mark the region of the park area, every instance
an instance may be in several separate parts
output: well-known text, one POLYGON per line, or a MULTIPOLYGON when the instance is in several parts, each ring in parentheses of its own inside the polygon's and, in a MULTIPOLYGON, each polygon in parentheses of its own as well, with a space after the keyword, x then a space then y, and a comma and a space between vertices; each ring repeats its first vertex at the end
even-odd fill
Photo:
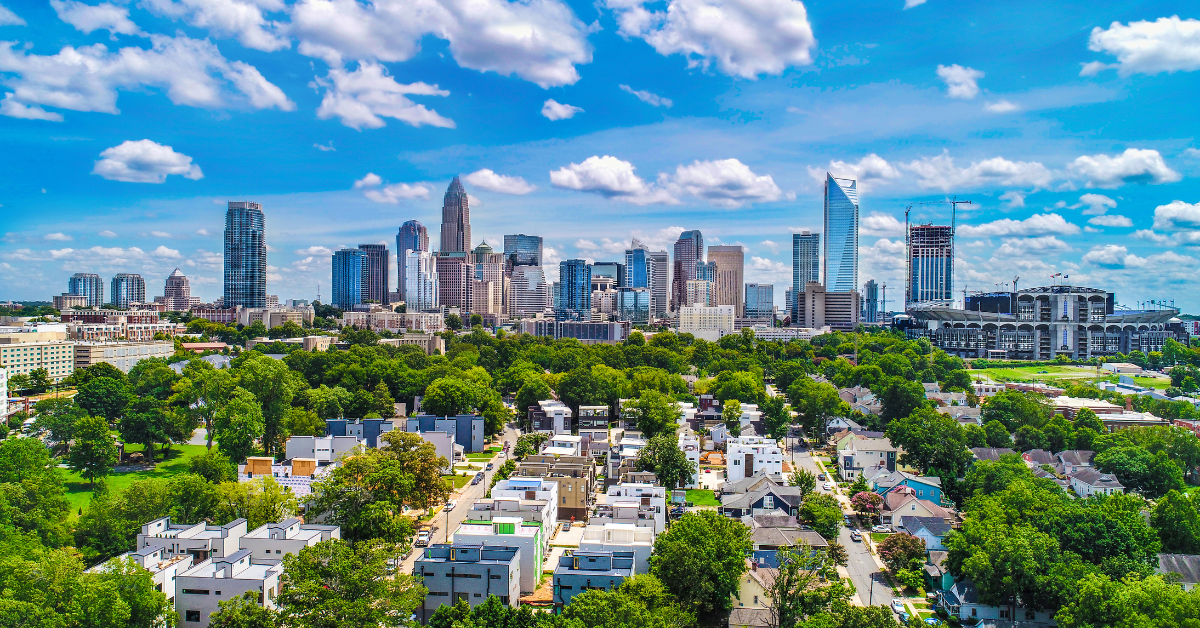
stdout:
MULTIPOLYGON (((969 371, 971 378, 995 382, 1030 382, 1034 381, 1063 386, 1078 383, 1101 381, 1118 382, 1118 376, 1102 369, 1098 371, 1094 366, 1055 365, 1042 365, 1028 366, 1006 365, 979 369, 973 369, 969 371)), ((1171 385, 1169 377, 1130 376, 1134 384, 1148 388, 1164 390, 1171 385)))
MULTIPOLYGON (((152 478, 167 478, 190 471, 191 459, 204 453, 207 448, 203 445, 173 445, 165 457, 161 449, 156 453, 157 463, 153 469, 123 472, 117 469, 104 480, 111 491, 122 492, 136 480, 152 478)), ((72 517, 78 516, 79 509, 87 506, 91 499, 93 491, 89 482, 75 472, 61 468, 67 491, 66 497, 72 506, 72 517)), ((126 444, 125 451, 131 453, 143 451, 143 446, 134 444, 126 444)))

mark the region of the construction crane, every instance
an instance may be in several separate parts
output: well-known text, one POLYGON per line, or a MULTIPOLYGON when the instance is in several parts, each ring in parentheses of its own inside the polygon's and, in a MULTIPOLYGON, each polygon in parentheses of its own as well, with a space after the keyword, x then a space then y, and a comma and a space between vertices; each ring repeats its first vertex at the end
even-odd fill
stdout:
POLYGON ((943 205, 950 204, 952 208, 952 222, 950 230, 951 246, 951 263, 949 271, 952 278, 953 266, 954 239, 956 231, 956 212, 958 204, 973 204, 968 200, 958 200, 956 196, 951 198, 935 201, 923 201, 911 202, 905 210, 906 269, 905 284, 905 310, 907 310, 913 301, 912 270, 912 252, 911 231, 909 221, 909 215, 914 206, 921 205, 943 205))

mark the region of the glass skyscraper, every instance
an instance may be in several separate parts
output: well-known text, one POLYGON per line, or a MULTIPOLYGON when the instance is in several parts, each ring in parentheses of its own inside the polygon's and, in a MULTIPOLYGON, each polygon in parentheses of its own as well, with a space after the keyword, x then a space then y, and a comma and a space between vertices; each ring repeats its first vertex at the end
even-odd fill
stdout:
POLYGON ((864 322, 874 323, 879 321, 879 286, 875 280, 871 279, 866 282, 863 287, 863 310, 861 319, 864 322))
POLYGON ((822 270, 825 289, 830 292, 843 292, 856 291, 858 287, 858 257, 859 201, 856 180, 837 178, 827 173, 824 195, 824 216, 825 252, 822 270))
POLYGON ((506 270, 511 273, 512 269, 517 266, 541 266, 543 255, 543 238, 539 236, 533 236, 522 234, 504 235, 504 255, 506 259, 506 270))
POLYGON ((441 252, 469 252, 471 248, 471 233, 469 207, 467 194, 457 175, 449 185, 444 197, 441 230, 441 252))
POLYGON ((438 293, 439 281, 436 266, 436 258, 428 251, 421 251, 408 248, 405 252, 406 260, 404 266, 407 275, 399 279, 403 288, 402 292, 405 296, 406 312, 416 312, 439 307, 439 297, 438 293))
POLYGON ((406 251, 429 252, 429 240, 427 230, 419 221, 409 220, 402 224, 399 229, 396 238, 397 264, 397 290, 402 301, 407 301, 407 280, 408 274, 406 268, 407 258, 406 251))
POLYGON ((673 273, 671 283, 671 310, 674 311, 686 303, 687 282, 696 279, 696 270, 697 262, 702 262, 704 258, 704 243, 702 234, 698 229, 682 232, 674 246, 674 252, 673 273))
POLYGON ((103 281, 99 275, 91 273, 76 273, 69 278, 68 285, 68 293, 72 295, 80 295, 86 297, 86 302, 88 307, 101 307, 104 303, 104 285, 103 281))
POLYGON ((611 278, 614 287, 620 287, 626 284, 626 266, 618 262, 595 262, 592 266, 592 278, 603 277, 611 278))
MULTIPOLYGON (((793 234, 793 279, 791 289, 794 294, 803 293, 806 282, 820 282, 820 259, 821 253, 820 234, 804 231, 798 234, 793 234)), ((788 302, 787 307, 789 312, 795 320, 798 314, 793 311, 794 302, 788 302)))
POLYGON ((332 306, 344 310, 352 310, 355 305, 363 303, 368 292, 369 264, 367 253, 359 249, 343 249, 334 253, 332 257, 332 306))
POLYGON ((225 309, 240 306, 248 308, 266 308, 266 274, 267 260, 265 240, 265 219, 259 203, 229 201, 227 210, 224 237, 224 282, 223 301, 225 309))
POLYGON ((695 278, 696 280, 715 281, 716 266, 715 262, 709 261, 710 262, 698 261, 696 264, 696 273, 695 278))
POLYGON ((908 281, 906 306, 910 304, 931 301, 949 301, 953 299, 953 235, 951 226, 911 225, 908 236, 909 240, 908 281))
POLYGON ((590 320, 591 300, 591 267, 584 259, 572 259, 560 262, 559 270, 558 293, 555 315, 557 320, 590 320))
POLYGON ((372 302, 387 305, 389 301, 390 282, 389 277, 389 253, 385 244, 361 244, 357 247, 367 256, 368 274, 366 280, 367 290, 364 296, 364 302, 372 302))
POLYGON ((625 251, 626 280, 622 287, 650 288, 653 271, 652 266, 653 262, 650 257, 649 252, 640 241, 633 240, 634 247, 625 251))
POLYGON ((131 303, 145 303, 145 283, 143 277, 137 274, 119 273, 111 280, 111 303, 120 308, 128 308, 131 303))
POLYGON ((745 288, 745 317, 752 319, 769 319, 773 317, 774 311, 773 295, 775 287, 771 284, 746 283, 745 288))

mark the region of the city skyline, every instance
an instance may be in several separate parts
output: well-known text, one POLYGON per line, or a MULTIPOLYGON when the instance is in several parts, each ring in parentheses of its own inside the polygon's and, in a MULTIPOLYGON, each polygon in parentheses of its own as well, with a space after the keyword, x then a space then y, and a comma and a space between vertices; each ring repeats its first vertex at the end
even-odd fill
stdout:
MULTIPOLYGON (((911 201, 969 197, 976 205, 960 214, 953 291, 990 289, 1019 275, 1026 286, 1062 273, 1076 283, 1109 286, 1129 302, 1178 297, 1187 312, 1200 310, 1200 297, 1181 290, 1200 269, 1198 124, 1179 105, 1197 92, 1196 61, 1162 54, 1160 32, 1191 33, 1192 17, 1165 3, 1070 6, 1071 20, 1045 19, 1045 6, 1018 1, 1010 13, 1033 16, 1027 29, 991 20, 983 7, 893 2, 867 4, 853 25, 838 19, 838 7, 787 1, 790 19, 810 34, 765 49, 701 40, 690 57, 655 47, 653 34, 622 31, 623 10, 570 2, 540 27, 562 26, 573 52, 541 50, 524 57, 485 37, 475 58, 436 37, 403 51, 375 40, 344 50, 306 30, 271 30, 294 19, 293 10, 262 13, 267 40, 195 26, 194 18, 154 14, 139 5, 117 7, 126 21, 83 32, 49 7, 6 4, 16 18, 0 25, 2 39, 16 42, 0 61, 6 87, 0 129, 8 146, 0 202, 9 220, 0 247, 0 299, 45 300, 75 272, 141 274, 154 289, 177 265, 190 276, 193 294, 208 302, 221 295, 221 205, 252 198, 267 210, 268 292, 284 298, 313 298, 320 283, 327 298, 332 251, 365 243, 391 243, 404 220, 441 224, 437 194, 457 175, 468 189, 474 248, 484 240, 498 248, 505 233, 541 235, 549 282, 562 259, 616 260, 632 236, 667 252, 683 230, 702 230, 708 243, 746 247, 745 281, 774 284, 778 304, 792 278, 787 236, 805 229, 823 233, 821 191, 824 174, 859 180, 861 219, 858 280, 889 284, 889 309, 898 308, 904 283, 903 210, 911 201), (133 75, 85 93, 44 85, 30 64, 46 62, 49 81, 62 46, 88 50, 103 64, 125 49, 169 61, 200 50, 214 63, 196 70, 212 90, 203 95, 172 91, 172 83, 133 75), (234 62, 256 70, 258 92, 232 81, 234 62), (912 46, 910 33, 933 27, 947 32, 939 41, 912 46), (402 105, 384 112, 371 94, 398 98, 402 105), (1126 54, 1137 36, 1152 44, 1142 56, 1126 54)), ((917 219, 942 224, 945 212, 928 208, 917 219)))

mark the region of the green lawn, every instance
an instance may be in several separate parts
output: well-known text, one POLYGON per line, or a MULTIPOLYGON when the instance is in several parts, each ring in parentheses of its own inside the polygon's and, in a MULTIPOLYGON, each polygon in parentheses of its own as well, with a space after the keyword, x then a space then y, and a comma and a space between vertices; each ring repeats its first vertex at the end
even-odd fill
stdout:
POLYGON ((444 475, 443 477, 450 480, 456 490, 468 484, 474 474, 470 475, 444 475))
MULTIPOLYGON (((1133 376, 1132 378, 1135 384, 1146 387, 1160 390, 1164 390, 1171 386, 1171 380, 1163 378, 1145 377, 1133 376)), ((1112 381, 1116 381, 1115 377, 1112 381)))
MULTIPOLYGON (((136 480, 146 478, 165 478, 187 472, 190 467, 190 459, 203 453, 207 448, 202 445, 174 445, 165 460, 159 451, 158 461, 154 470, 111 474, 106 480, 109 490, 121 492, 136 480)), ((76 473, 66 469, 60 469, 63 473, 67 492, 66 496, 72 507, 72 517, 77 516, 80 508, 88 506, 92 495, 90 484, 76 473)), ((126 452, 142 451, 142 445, 126 445, 126 452)))
POLYGON ((873 542, 877 543, 881 542, 889 536, 891 536, 887 533, 881 533, 871 532, 870 535, 873 542))
POLYGON ((691 502, 697 506, 720 507, 720 502, 714 496, 712 490, 704 489, 688 489, 687 492, 686 500, 691 502))
POLYGON ((490 461, 494 457, 496 452, 492 450, 489 450, 485 452, 465 454, 467 459, 473 461, 490 461))
MULTIPOLYGON (((1078 367, 1066 365, 1049 365, 1047 366, 1011 367, 996 367, 984 369, 973 369, 968 372, 974 380, 986 376, 996 381, 1043 380, 1056 378, 1073 379, 1094 379, 1096 375, 1096 369, 1092 367, 1078 367)), ((1101 371, 1102 376, 1107 372, 1101 371)))

